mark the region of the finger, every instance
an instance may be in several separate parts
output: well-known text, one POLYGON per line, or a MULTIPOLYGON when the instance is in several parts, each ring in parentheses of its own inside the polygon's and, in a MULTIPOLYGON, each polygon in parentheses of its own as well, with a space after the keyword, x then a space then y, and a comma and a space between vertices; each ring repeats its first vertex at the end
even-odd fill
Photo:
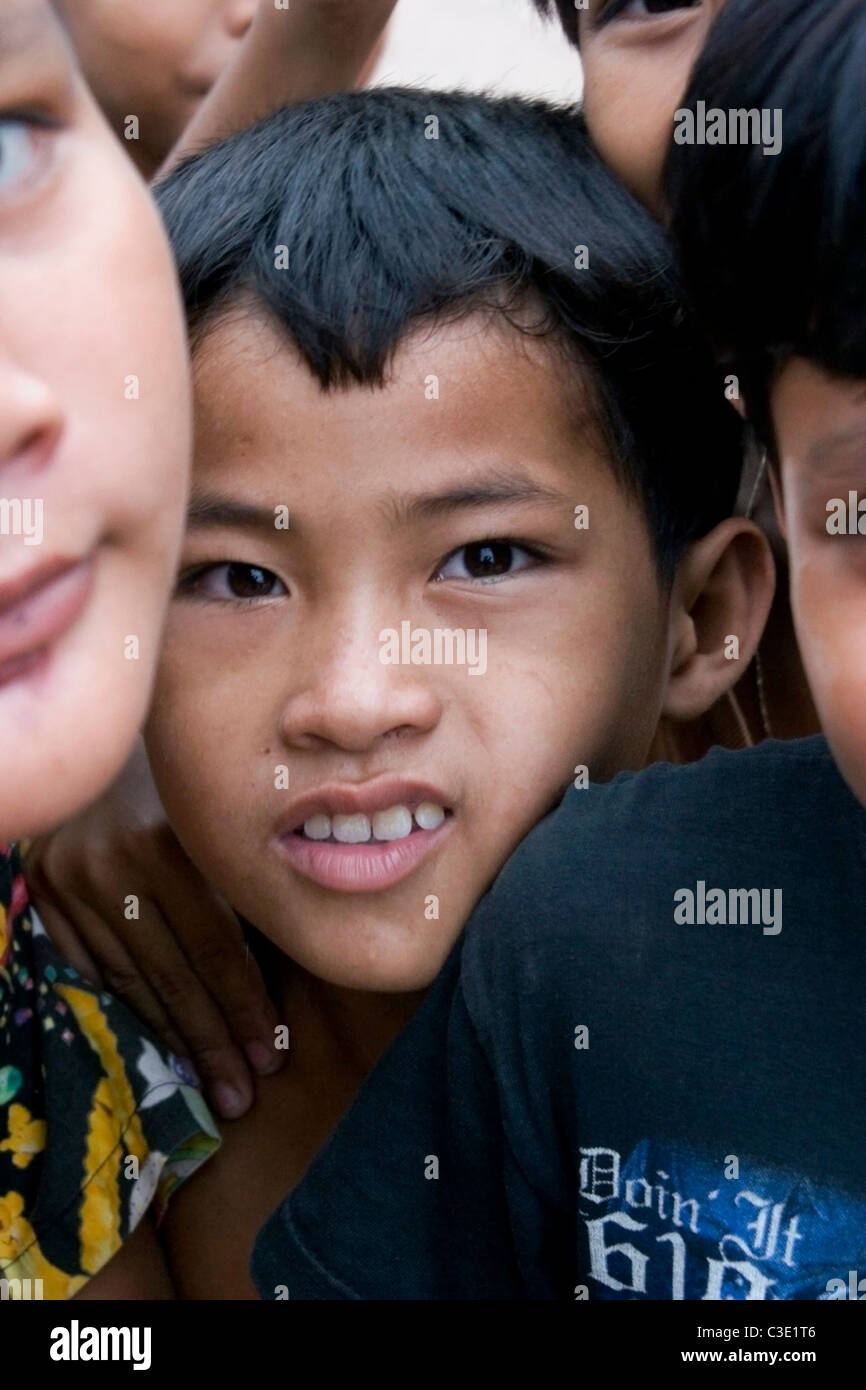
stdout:
MULTIPOLYGON (((102 915, 85 902, 71 896, 66 901, 66 911, 74 920, 76 930, 86 949, 96 962, 106 989, 117 998, 149 1028, 172 1052, 183 1058, 188 1055, 181 1035, 174 1026, 167 1010, 128 950, 102 915)), ((159 915, 145 903, 145 920, 135 924, 147 932, 153 924, 147 919, 159 915)))
POLYGON ((147 920, 133 924, 143 929, 138 933, 126 932, 125 941, 135 966, 144 976, 183 1039, 183 1051, 190 1056, 212 1104, 223 1118, 235 1119, 247 1112, 254 1098, 253 1081, 244 1055, 234 1042, 220 1010, 203 983, 194 972, 172 930, 168 925, 158 904, 148 903, 147 920))
POLYGON ((288 1051, 275 1047, 281 1020, 269 995, 259 967, 246 942, 238 918, 229 906, 203 879, 180 890, 177 885, 183 881, 173 876, 160 897, 160 908, 178 938, 191 968, 206 986, 211 997, 223 1015, 232 1037, 243 1047, 246 1057, 256 1072, 266 1076, 280 1070, 288 1051))
POLYGON ((84 946, 78 933, 65 912, 42 893, 30 892, 31 904, 57 952, 89 983, 100 989, 104 984, 96 962, 84 946))

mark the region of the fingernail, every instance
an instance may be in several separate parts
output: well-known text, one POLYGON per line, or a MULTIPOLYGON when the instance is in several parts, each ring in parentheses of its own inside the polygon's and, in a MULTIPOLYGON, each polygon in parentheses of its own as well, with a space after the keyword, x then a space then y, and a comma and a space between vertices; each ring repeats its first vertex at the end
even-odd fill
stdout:
POLYGON ((258 1074, 268 1075, 274 1072, 279 1068, 280 1060, 274 1052, 261 1042, 253 1041, 245 1045, 245 1053, 251 1065, 258 1074))
POLYGON ((212 1091, 214 1102, 219 1113, 224 1119, 232 1119, 240 1117, 248 1108, 245 1099, 237 1089, 229 1084, 220 1082, 215 1084, 212 1091))

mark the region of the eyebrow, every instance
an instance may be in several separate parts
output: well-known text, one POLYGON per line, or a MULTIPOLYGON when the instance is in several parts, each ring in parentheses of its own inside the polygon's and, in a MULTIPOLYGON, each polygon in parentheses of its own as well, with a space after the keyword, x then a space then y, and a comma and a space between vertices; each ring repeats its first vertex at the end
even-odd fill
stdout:
POLYGON ((457 484, 442 491, 424 493, 409 497, 392 496, 388 501, 388 509, 396 522, 431 519, 456 511, 479 509, 484 507, 532 503, 565 504, 568 500, 564 494, 541 485, 521 473, 504 473, 498 472, 469 484, 457 484))
MULTIPOLYGON (((539 503, 565 505, 569 500, 564 494, 538 484, 521 474, 497 474, 469 485, 456 485, 444 490, 407 497, 391 494, 385 501, 386 512, 393 525, 403 525, 420 520, 429 520, 457 511, 478 509, 493 506, 539 503)), ((187 529, 230 528, 273 535, 275 530, 275 510, 222 495, 193 489, 187 513, 187 529)), ((296 513, 292 511, 292 532, 297 536, 296 513)))
POLYGON ((276 515, 275 509, 242 502, 235 499, 214 494, 193 491, 187 513, 187 528, 191 530, 221 527, 274 534, 276 515))

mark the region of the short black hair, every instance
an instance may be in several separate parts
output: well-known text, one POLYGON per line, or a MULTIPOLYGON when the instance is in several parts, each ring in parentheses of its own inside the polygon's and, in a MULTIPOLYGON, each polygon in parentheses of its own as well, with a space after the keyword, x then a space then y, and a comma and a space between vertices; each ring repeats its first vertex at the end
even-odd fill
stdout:
POLYGON ((546 17, 552 13, 554 9, 558 12, 563 30, 567 37, 576 47, 579 43, 579 36, 578 32, 579 24, 577 7, 573 0, 532 0, 537 10, 546 17))
POLYGON ((765 156, 760 146, 671 146, 666 178, 674 232, 689 293, 720 357, 739 375, 749 414, 767 444, 774 446, 769 394, 776 371, 790 356, 804 356, 837 376, 866 377, 866 7, 861 0, 731 0, 714 25, 695 68, 683 106, 693 110, 700 99, 710 108, 768 109, 782 112, 782 152, 765 156))
POLYGON ((515 331, 546 339, 584 390, 614 473, 642 503, 662 575, 669 580, 682 550, 733 510, 742 456, 739 420, 724 397, 709 350, 684 317, 678 279, 664 234, 594 153, 579 112, 534 101, 404 89, 343 93, 285 109, 182 163, 156 190, 178 265, 193 343, 245 295, 267 307, 324 389, 384 384, 394 351, 413 329, 479 311, 505 316, 515 331), (278 247, 288 267, 277 269, 278 247))

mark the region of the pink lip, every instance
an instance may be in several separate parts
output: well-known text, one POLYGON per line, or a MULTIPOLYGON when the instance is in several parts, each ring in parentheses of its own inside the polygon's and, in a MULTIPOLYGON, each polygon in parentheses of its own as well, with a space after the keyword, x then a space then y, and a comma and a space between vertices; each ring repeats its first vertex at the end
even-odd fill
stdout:
POLYGON ((276 840, 279 853, 302 875, 323 888, 345 893, 376 892, 393 886, 409 876, 436 850, 456 819, 452 812, 436 830, 426 831, 416 826, 405 839, 352 845, 309 840, 297 833, 307 819, 320 814, 330 815, 372 814, 402 804, 413 812, 422 802, 430 801, 452 811, 452 799, 432 784, 390 777, 355 785, 347 784, 324 786, 295 800, 278 823, 276 840))
POLYGON ((82 561, 54 561, 25 577, 0 586, 0 686, 29 673, 40 664, 47 651, 74 623, 87 603, 92 587, 94 572, 93 558, 82 561))
POLYGON ((452 806, 453 800, 439 788, 430 783, 392 777, 355 784, 336 784, 326 785, 293 800, 278 824, 278 835, 299 829, 313 815, 364 814, 371 816, 376 812, 398 805, 404 805, 413 812, 421 802, 429 801, 447 808, 452 806))
POLYGON ((323 888, 346 893, 372 893, 392 887, 411 875, 439 845, 454 823, 454 816, 450 816, 434 831, 425 831, 417 828, 405 839, 386 842, 355 845, 311 841, 293 833, 284 834, 278 841, 278 849, 296 871, 323 888))

